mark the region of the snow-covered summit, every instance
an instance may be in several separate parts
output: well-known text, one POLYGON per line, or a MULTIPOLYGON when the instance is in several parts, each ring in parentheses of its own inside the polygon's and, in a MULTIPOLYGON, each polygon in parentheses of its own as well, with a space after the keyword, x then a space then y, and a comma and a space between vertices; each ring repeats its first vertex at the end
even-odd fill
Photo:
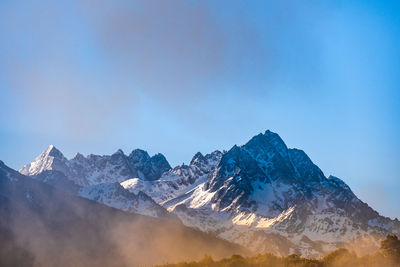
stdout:
POLYGON ((381 236, 400 231, 400 224, 381 216, 366 204, 359 200, 345 183, 338 178, 331 176, 327 178, 323 173, 302 150, 288 148, 279 135, 268 130, 264 134, 257 135, 244 145, 240 146, 235 145, 228 152, 224 153, 212 172, 208 174, 204 182, 190 188, 182 195, 163 203, 170 211, 176 213, 184 223, 205 231, 213 232, 222 238, 239 243, 259 252, 271 251, 279 254, 300 253, 309 256, 320 256, 344 244, 348 246, 366 237, 369 244, 377 244, 381 236))
POLYGON ((73 158, 69 160, 55 147, 51 145, 31 163, 24 166, 20 171, 21 175, 36 176, 45 171, 54 171, 61 172, 69 180, 80 186, 84 186, 93 185, 101 183, 107 183, 120 182, 134 177, 138 177, 144 180, 154 180, 159 178, 162 173, 171 169, 170 165, 162 154, 157 154, 150 157, 146 151, 136 149, 128 156, 120 149, 111 155, 100 156, 91 154, 86 157, 79 153, 73 158))
POLYGON ((66 165, 68 160, 64 156, 54 145, 50 145, 47 149, 40 154, 34 161, 26 165, 19 171, 21 174, 28 175, 33 176, 31 175, 36 175, 46 170, 54 170, 67 171, 67 167, 66 165))
POLYGON ((152 199, 144 193, 139 191, 134 194, 123 188, 119 183, 137 176, 144 181, 148 181, 157 179, 165 172, 171 169, 170 165, 162 154, 157 154, 150 157, 146 151, 136 149, 128 156, 120 149, 111 155, 105 155, 103 156, 91 154, 86 157, 79 153, 69 160, 57 149, 52 144, 31 163, 24 166, 20 171, 21 174, 27 175, 35 179, 61 189, 66 192, 79 195, 125 211, 137 213, 157 217, 165 217, 170 214, 152 199))

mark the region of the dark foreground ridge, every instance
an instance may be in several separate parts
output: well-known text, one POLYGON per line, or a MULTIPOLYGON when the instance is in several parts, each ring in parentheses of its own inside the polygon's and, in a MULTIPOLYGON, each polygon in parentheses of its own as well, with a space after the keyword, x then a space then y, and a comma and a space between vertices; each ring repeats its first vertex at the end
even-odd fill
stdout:
POLYGON ((186 227, 177 220, 169 219, 158 219, 125 212, 82 198, 71 195, 39 181, 24 176, 8 167, 0 160, 0 266, 140 266, 187 260, 200 259, 205 254, 210 254, 214 257, 228 257, 235 253, 246 253, 245 249, 241 247, 199 231, 186 227))

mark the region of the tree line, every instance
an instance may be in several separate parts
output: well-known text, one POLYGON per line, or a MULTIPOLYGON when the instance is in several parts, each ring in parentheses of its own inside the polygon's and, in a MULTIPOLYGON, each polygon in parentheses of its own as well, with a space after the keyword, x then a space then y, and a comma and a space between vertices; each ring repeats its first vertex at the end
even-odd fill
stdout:
POLYGON ((354 253, 344 248, 340 248, 334 251, 320 259, 307 259, 295 254, 284 257, 277 256, 269 253, 249 257, 245 257, 238 255, 234 255, 229 258, 218 260, 214 260, 211 256, 206 256, 198 262, 182 262, 174 264, 167 264, 157 266, 159 267, 261 267, 265 266, 278 267, 362 267, 400 267, 400 241, 396 235, 388 235, 385 240, 381 241, 380 250, 373 254, 366 255, 359 257, 354 253))

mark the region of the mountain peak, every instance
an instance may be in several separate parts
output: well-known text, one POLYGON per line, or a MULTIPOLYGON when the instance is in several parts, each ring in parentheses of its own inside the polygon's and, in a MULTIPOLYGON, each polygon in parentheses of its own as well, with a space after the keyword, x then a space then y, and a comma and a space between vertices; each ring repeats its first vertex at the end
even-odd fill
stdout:
POLYGON ((129 158, 130 158, 135 162, 140 162, 145 161, 149 159, 150 159, 150 157, 147 151, 140 149, 135 149, 130 153, 129 158))
POLYGON ((248 143, 252 142, 267 142, 273 144, 284 144, 284 142, 278 134, 269 130, 267 130, 263 133, 260 133, 252 137, 248 143))
POLYGON ((114 155, 125 155, 122 149, 118 149, 115 153, 112 154, 114 155))
POLYGON ((263 136, 267 138, 272 142, 283 143, 284 145, 284 142, 280 136, 276 133, 269 130, 266 130, 263 136))
POLYGON ((68 160, 64 156, 61 151, 60 151, 53 145, 49 145, 47 149, 38 156, 34 161, 29 164, 25 165, 19 172, 25 175, 35 175, 40 173, 46 170, 57 170, 65 168, 65 164, 68 160))
POLYGON ((242 147, 250 153, 255 159, 260 158, 264 158, 268 155, 270 156, 278 154, 285 159, 289 158, 288 157, 287 152, 288 149, 286 145, 279 135, 268 130, 263 134, 259 134, 250 139, 246 144, 242 147))
POLYGON ((163 162, 163 164, 167 164, 169 167, 170 168, 169 164, 167 160, 163 154, 162 153, 158 153, 154 155, 150 158, 151 161, 156 162, 163 162))
POLYGON ((52 144, 50 144, 47 149, 50 150, 56 147, 52 144))
POLYGON ((235 144, 228 152, 229 154, 229 151, 237 151, 242 149, 237 145, 235 144))
POLYGON ((55 158, 64 158, 64 156, 61 151, 57 149, 54 145, 49 145, 46 150, 41 154, 43 154, 47 156, 51 156, 55 158))
POLYGON ((202 153, 201 152, 197 152, 193 157, 190 163, 190 165, 192 165, 197 162, 202 162, 206 160, 202 153))
POLYGON ((264 132, 264 135, 277 135, 277 133, 273 132, 268 129, 264 132))
POLYGON ((81 160, 85 158, 82 154, 78 152, 78 154, 77 152, 73 159, 77 160, 81 160))
POLYGON ((153 156, 147 161, 146 162, 144 168, 148 170, 143 170, 143 171, 146 175, 146 179, 149 180, 154 180, 159 179, 163 172, 167 171, 171 169, 170 165, 163 154, 159 153, 153 156), (152 167, 149 170, 148 167, 152 167))

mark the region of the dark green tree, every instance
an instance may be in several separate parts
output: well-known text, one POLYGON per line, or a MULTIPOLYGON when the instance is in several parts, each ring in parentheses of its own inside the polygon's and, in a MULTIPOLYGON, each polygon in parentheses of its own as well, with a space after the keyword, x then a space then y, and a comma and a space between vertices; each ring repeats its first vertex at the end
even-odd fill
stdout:
POLYGON ((396 262, 400 262, 400 241, 396 235, 388 235, 385 240, 381 241, 381 249, 383 253, 385 256, 390 258, 394 261, 396 262))

